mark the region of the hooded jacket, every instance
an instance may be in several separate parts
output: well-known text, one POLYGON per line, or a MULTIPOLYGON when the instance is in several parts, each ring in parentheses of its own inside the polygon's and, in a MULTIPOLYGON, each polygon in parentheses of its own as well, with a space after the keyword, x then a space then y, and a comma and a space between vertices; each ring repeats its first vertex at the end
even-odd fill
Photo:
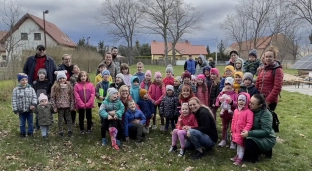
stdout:
POLYGON ((203 70, 204 67, 208 65, 208 64, 204 56, 203 55, 199 55, 199 57, 202 61, 201 65, 199 62, 197 62, 195 75, 198 76, 196 75, 202 74, 203 70))
POLYGON ((27 83, 26 87, 22 87, 20 84, 15 88, 14 89, 12 95, 12 106, 14 113, 18 114, 16 113, 30 112, 30 107, 31 105, 34 106, 37 104, 37 96, 34 89, 28 84, 27 83))
POLYGON ((248 87, 243 84, 241 84, 240 88, 239 93, 245 92, 249 94, 251 98, 254 94, 259 94, 259 91, 258 90, 252 82, 250 86, 248 86, 248 87))
MULTIPOLYGON (((132 76, 137 76, 139 79, 139 83, 141 83, 145 78, 145 73, 143 72, 138 72, 136 73, 132 76)), ((132 82, 131 83, 132 85, 132 82)))
POLYGON ((75 99, 76 109, 87 109, 94 108, 94 107, 95 89, 92 83, 87 82, 83 83, 84 82, 80 82, 75 85, 74 90, 75 99))
POLYGON ((140 98, 140 93, 139 95, 140 90, 140 86, 138 85, 139 86, 135 86, 133 80, 134 82, 134 79, 138 78, 139 80, 139 77, 134 75, 134 76, 131 77, 131 83, 130 94, 132 98, 135 102, 136 103, 138 102, 140 98))
MULTIPOLYGON (((220 100, 219 100, 223 94, 226 94, 231 97, 232 101, 231 106, 231 110, 234 111, 236 109, 237 105, 237 100, 238 96, 236 92, 233 90, 231 91, 222 91, 220 92, 218 97, 217 98, 215 106, 218 107, 220 106, 220 100)), ((223 114, 224 115, 220 115, 221 118, 229 119, 232 118, 232 114, 228 113, 228 112, 226 109, 223 114)))
POLYGON ((171 96, 167 95, 164 96, 160 104, 159 111, 159 113, 160 115, 166 117, 164 118, 169 118, 171 119, 175 117, 175 116, 179 116, 178 107, 179 105, 179 101, 177 97, 172 94, 171 96))
POLYGON ((253 113, 248 107, 250 101, 250 97, 249 94, 245 93, 240 93, 240 95, 244 95, 246 98, 247 99, 245 105, 242 109, 235 109, 233 116, 231 127, 232 137, 232 141, 242 146, 244 146, 244 139, 241 135, 241 132, 244 131, 250 131, 253 125, 254 121, 254 115, 253 113))
POLYGON ((140 84, 140 88, 142 89, 149 90, 149 88, 152 83, 152 81, 148 82, 147 83, 145 78, 140 84))
POLYGON ((107 113, 114 110, 116 111, 116 114, 119 120, 122 120, 122 117, 124 113, 125 109, 125 108, 122 102, 118 98, 114 101, 112 101, 110 100, 110 96, 108 95, 105 99, 101 105, 99 109, 99 113, 102 118, 107 119, 109 114, 107 113))
POLYGON ((51 105, 49 104, 48 104, 45 106, 37 105, 36 109, 35 109, 34 113, 37 114, 38 120, 39 127, 40 126, 48 126, 52 125, 53 121, 53 109, 51 105))
POLYGON ((150 99, 144 100, 146 99, 141 98, 140 99, 137 104, 139 107, 141 111, 142 111, 146 118, 151 118, 153 113, 154 113, 154 105, 150 99))
POLYGON ((198 85, 196 89, 197 89, 196 96, 201 102, 203 104, 207 106, 209 106, 209 91, 207 86, 205 85, 207 84, 201 84, 203 85, 198 85), (206 90, 204 93, 203 90, 204 86, 206 86, 206 90))
POLYGON ((163 84, 161 88, 159 84, 158 86, 157 84, 153 82, 149 88, 148 93, 149 96, 153 103, 154 101, 155 105, 159 105, 161 103, 162 97, 163 96, 166 94, 164 86, 163 87, 163 84))
POLYGON ((132 121, 134 121, 136 119, 140 120, 140 124, 143 124, 143 126, 146 122, 146 118, 142 112, 140 110, 136 109, 134 110, 136 111, 133 111, 129 109, 128 109, 126 113, 125 112, 124 127, 124 133, 125 137, 129 137, 129 129, 133 126, 132 121))

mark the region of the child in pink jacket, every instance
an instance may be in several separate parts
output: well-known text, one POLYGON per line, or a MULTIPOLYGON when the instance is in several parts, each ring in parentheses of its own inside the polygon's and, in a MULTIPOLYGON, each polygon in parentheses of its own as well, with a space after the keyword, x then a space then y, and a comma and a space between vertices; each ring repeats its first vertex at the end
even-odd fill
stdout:
POLYGON ((198 97, 198 98, 202 104, 206 105, 208 108, 209 104, 209 96, 208 89, 206 81, 206 78, 204 74, 199 74, 196 78, 196 97, 198 97))
POLYGON ((94 108, 95 89, 92 83, 90 83, 90 80, 88 75, 86 71, 81 71, 78 76, 77 80, 77 84, 75 85, 74 90, 75 99, 76 109, 78 109, 79 117, 79 125, 81 133, 82 134, 84 134, 84 120, 85 114, 86 112, 87 126, 87 133, 91 133, 92 113, 92 108, 94 108))
POLYGON ((250 131, 253 125, 254 119, 254 115, 252 111, 248 108, 248 103, 249 105, 250 98, 249 94, 245 93, 240 93, 238 97, 238 105, 237 109, 235 109, 232 121, 231 129, 232 135, 232 141, 237 144, 237 155, 230 160, 234 161, 233 165, 241 165, 244 154, 245 149, 244 146, 244 139, 241 135, 242 130, 243 131, 250 131))

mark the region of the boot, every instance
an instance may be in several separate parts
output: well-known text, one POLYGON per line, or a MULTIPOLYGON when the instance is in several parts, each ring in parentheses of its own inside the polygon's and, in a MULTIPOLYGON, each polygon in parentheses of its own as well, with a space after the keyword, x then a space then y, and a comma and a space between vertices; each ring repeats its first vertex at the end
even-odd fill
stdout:
POLYGON ((116 141, 116 138, 118 131, 115 127, 110 127, 109 130, 110 135, 111 139, 112 147, 117 150, 119 150, 119 148, 116 141))
POLYGON ((102 138, 102 146, 106 146, 107 145, 107 141, 106 138, 102 138))
POLYGON ((23 138, 27 137, 26 136, 26 133, 20 133, 20 137, 23 138))

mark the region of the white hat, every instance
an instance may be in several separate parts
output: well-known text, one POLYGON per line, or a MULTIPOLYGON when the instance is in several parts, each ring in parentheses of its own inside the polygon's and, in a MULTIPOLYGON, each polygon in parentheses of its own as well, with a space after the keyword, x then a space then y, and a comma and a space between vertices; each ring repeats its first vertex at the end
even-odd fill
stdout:
POLYGON ((174 91, 174 87, 171 85, 167 85, 166 87, 166 91, 170 90, 174 91))
POLYGON ((231 77, 227 77, 225 80, 224 84, 227 84, 228 83, 232 85, 232 87, 234 83, 234 79, 231 77))
POLYGON ((122 79, 124 82, 124 75, 122 73, 118 73, 116 76, 116 79, 118 77, 122 79))
POLYGON ((109 97, 115 93, 118 93, 118 90, 114 88, 109 88, 107 91, 107 93, 109 97))
POLYGON ((59 78, 63 78, 67 79, 66 73, 68 72, 65 70, 62 71, 57 71, 57 80, 61 79, 59 78))
POLYGON ((45 99, 48 100, 48 97, 43 93, 41 93, 38 98, 39 103, 40 101, 45 99))

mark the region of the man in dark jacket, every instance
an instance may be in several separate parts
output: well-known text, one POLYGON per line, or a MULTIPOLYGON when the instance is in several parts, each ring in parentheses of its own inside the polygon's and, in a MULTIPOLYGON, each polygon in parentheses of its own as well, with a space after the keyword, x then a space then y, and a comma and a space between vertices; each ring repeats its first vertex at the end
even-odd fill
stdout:
POLYGON ((47 73, 47 78, 52 85, 55 80, 55 76, 54 73, 56 70, 56 65, 54 61, 51 57, 46 56, 46 54, 45 47, 42 45, 38 45, 37 48, 37 52, 35 56, 32 56, 28 57, 24 65, 23 72, 28 75, 28 80, 30 84, 33 83, 34 80, 37 80, 38 76, 38 74, 37 74, 40 68, 45 68, 47 73))

